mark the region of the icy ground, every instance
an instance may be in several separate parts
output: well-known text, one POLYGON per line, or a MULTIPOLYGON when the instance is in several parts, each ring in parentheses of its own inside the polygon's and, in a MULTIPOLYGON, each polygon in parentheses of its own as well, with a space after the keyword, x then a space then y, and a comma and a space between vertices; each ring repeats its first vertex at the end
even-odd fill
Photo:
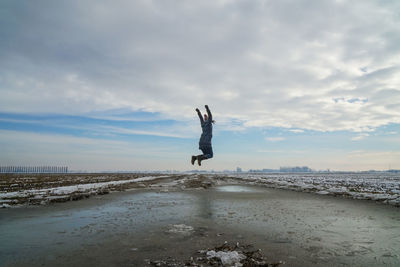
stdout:
POLYGON ((6 175, 0 176, 0 207, 6 207, 15 206, 23 204, 45 204, 53 202, 63 202, 73 200, 77 200, 89 197, 93 195, 98 195, 107 194, 114 191, 122 191, 133 188, 142 188, 155 181, 168 177, 160 174, 146 176, 138 174, 118 175, 111 174, 83 175, 48 174, 48 175, 27 175, 6 175))
MULTIPOLYGON (((188 266, 222 266, 222 262, 238 266, 275 266, 281 262, 288 266, 400 266, 400 214, 397 207, 370 200, 361 201, 348 198, 278 189, 268 188, 258 176, 253 177, 254 181, 232 176, 188 174, 182 175, 165 174, 153 179, 149 173, 144 176, 123 175, 111 176, 94 175, 85 178, 81 175, 56 177, 61 179, 54 188, 73 185, 66 180, 81 181, 80 185, 126 180, 131 182, 115 186, 108 195, 95 196, 83 201, 70 201, 60 204, 0 209, 0 252, 1 266, 55 266, 60 264, 68 266, 188 266), (230 246, 220 247, 226 240, 230 246), (120 189, 128 192, 110 193, 120 189)), ((33 179, 26 176, 10 180, 10 185, 19 180, 33 179)), ((33 190, 26 186, 15 191, 33 190)), ((40 190, 38 182, 35 190, 40 190)))
POLYGON ((230 175, 231 178, 239 179, 248 183, 258 184, 267 186, 273 188, 287 189, 291 190, 309 192, 325 195, 338 195, 358 199, 365 199, 378 201, 396 206, 400 206, 400 174, 384 173, 344 173, 336 174, 312 173, 310 174, 238 174, 230 175))
POLYGON ((230 245, 226 240, 222 246, 217 246, 211 249, 200 250, 196 253, 201 257, 192 257, 184 262, 179 262, 172 258, 169 258, 165 260, 148 260, 147 263, 152 266, 168 267, 173 266, 177 267, 182 266, 202 267, 205 266, 238 267, 278 267, 286 263, 282 261, 271 263, 267 262, 261 252, 261 249, 251 249, 253 245, 243 245, 238 242, 234 246, 230 245))
POLYGON ((343 196, 351 198, 372 200, 400 207, 400 174, 384 173, 321 173, 299 174, 257 174, 242 173, 238 174, 153 174, 93 174, 89 175, 75 174, 57 174, 44 176, 36 175, 0 175, 0 207, 7 207, 25 204, 45 204, 53 202, 62 202, 82 199, 93 195, 106 194, 115 191, 121 191, 139 188, 145 188, 162 191, 177 190, 184 190, 188 188, 206 189, 215 185, 238 184, 248 184, 327 195, 343 196))

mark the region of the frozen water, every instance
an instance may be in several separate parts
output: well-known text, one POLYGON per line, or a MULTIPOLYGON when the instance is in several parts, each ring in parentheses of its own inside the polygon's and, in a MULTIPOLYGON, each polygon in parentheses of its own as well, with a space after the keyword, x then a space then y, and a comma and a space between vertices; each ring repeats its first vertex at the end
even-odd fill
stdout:
POLYGON ((63 265, 76 266, 92 265, 94 258, 104 266, 143 266, 146 259, 187 256, 200 249, 213 248, 225 240, 251 244, 265 252, 268 260, 274 261, 283 260, 290 266, 330 266, 334 265, 353 266, 399 266, 400 256, 399 215, 398 208, 367 201, 355 201, 350 199, 329 197, 260 187, 261 193, 222 192, 217 190, 190 190, 162 193, 146 190, 141 190, 111 194, 76 202, 68 202, 57 205, 0 210, 0 257, 4 266, 53 266, 63 261, 63 265))
POLYGON ((310 174, 233 174, 228 177, 239 179, 244 182, 248 183, 259 184, 273 188, 277 188, 308 192, 314 192, 319 194, 332 195, 340 195, 350 197, 356 199, 364 199, 375 200, 397 206, 400 206, 400 175, 388 173, 353 173, 325 174, 312 173, 310 174))
POLYGON ((175 233, 182 234, 186 235, 191 233, 194 229, 192 226, 190 226, 183 224, 174 224, 176 225, 172 225, 168 231, 170 233, 175 233))
POLYGON ((245 186, 237 185, 228 185, 224 186, 220 186, 216 187, 216 190, 222 192, 238 192, 236 193, 244 192, 248 193, 249 192, 262 192, 256 187, 245 186))
POLYGON ((219 251, 217 252, 213 250, 211 250, 206 253, 208 259, 214 258, 218 258, 220 259, 223 266, 241 266, 243 265, 239 262, 242 260, 246 258, 246 256, 236 251, 226 251, 228 252, 223 251, 219 251))

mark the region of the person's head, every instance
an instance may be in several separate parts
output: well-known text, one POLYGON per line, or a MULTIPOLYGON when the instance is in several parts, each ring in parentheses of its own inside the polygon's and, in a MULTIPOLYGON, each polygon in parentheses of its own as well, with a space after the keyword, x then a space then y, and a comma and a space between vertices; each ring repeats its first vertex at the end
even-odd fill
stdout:
POLYGON ((204 114, 204 119, 205 121, 209 119, 208 118, 207 114, 204 114))

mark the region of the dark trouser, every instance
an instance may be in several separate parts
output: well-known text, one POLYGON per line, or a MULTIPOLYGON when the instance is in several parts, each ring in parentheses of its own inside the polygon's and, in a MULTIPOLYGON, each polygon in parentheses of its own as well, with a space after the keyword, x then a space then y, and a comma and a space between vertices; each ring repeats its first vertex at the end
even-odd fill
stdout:
POLYGON ((203 148, 203 146, 199 148, 203 153, 204 158, 205 157, 204 159, 208 159, 213 157, 213 151, 211 146, 204 146, 203 148))

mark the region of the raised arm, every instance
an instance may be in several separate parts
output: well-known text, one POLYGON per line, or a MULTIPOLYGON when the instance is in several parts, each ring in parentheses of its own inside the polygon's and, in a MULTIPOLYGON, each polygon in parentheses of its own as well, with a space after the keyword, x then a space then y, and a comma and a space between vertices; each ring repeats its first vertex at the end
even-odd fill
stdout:
POLYGON ((205 105, 206 110, 208 115, 208 120, 211 121, 212 121, 212 115, 208 106, 209 105, 205 105))
POLYGON ((196 107, 196 111, 199 117, 201 123, 205 122, 204 121, 203 117, 199 109, 197 108, 196 107))

